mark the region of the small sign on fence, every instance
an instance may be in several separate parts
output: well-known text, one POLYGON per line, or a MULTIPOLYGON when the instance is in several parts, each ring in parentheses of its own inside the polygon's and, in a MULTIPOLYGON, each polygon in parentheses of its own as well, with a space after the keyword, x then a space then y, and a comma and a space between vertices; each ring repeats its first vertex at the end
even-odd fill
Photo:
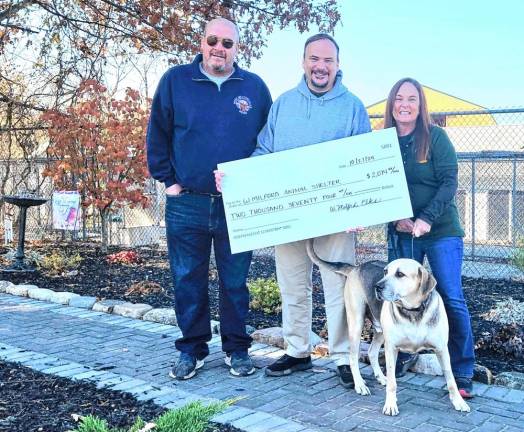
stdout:
POLYGON ((77 230, 80 211, 80 194, 76 191, 59 191, 53 192, 52 199, 53 225, 54 229, 71 230, 77 230))

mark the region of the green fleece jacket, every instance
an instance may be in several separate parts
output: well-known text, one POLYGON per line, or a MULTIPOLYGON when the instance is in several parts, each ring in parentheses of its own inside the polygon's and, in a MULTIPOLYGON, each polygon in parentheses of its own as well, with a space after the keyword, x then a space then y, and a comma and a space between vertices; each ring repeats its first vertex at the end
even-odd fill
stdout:
MULTIPOLYGON (((420 218, 431 225, 431 231, 420 238, 427 239, 454 236, 464 237, 464 232, 460 224, 457 208, 455 202, 455 196, 458 185, 458 164, 455 150, 445 131, 440 127, 432 126, 430 133, 430 151, 427 161, 418 162, 413 150, 414 134, 398 137, 405 170, 414 217, 413 219, 420 218)), ((404 237, 412 237, 406 233, 398 233, 404 237)))

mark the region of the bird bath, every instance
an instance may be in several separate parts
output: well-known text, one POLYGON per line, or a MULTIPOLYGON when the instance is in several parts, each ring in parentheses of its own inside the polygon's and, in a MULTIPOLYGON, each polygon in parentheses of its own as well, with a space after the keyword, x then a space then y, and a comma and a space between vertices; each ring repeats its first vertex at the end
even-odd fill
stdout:
POLYGON ((27 209, 32 206, 38 206, 43 204, 48 200, 28 192, 24 192, 17 195, 5 195, 2 197, 4 202, 15 205, 20 208, 19 219, 19 225, 18 246, 14 262, 7 267, 1 270, 5 272, 27 272, 36 271, 35 267, 29 264, 24 261, 24 245, 25 237, 26 217, 27 209))

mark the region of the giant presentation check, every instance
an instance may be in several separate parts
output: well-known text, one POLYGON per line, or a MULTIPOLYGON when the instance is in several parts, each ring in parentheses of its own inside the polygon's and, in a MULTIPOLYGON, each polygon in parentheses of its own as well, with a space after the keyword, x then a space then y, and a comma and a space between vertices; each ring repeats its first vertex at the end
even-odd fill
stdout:
POLYGON ((383 130, 280 152, 219 164, 217 168, 225 173, 222 184, 223 199, 232 253, 235 253, 340 232, 352 227, 375 225, 412 216, 412 210, 395 128, 383 130))

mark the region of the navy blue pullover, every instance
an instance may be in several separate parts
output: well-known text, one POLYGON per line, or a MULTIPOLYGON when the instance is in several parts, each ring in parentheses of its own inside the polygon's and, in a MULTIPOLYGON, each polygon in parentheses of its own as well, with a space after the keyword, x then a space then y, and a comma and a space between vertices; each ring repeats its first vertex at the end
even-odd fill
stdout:
POLYGON ((234 65, 234 73, 219 87, 202 73, 199 66, 203 56, 199 54, 191 64, 172 67, 162 76, 153 99, 147 135, 147 154, 148 168, 151 176, 168 187, 176 183, 180 184, 183 188, 197 192, 217 193, 213 173, 218 163, 231 161, 249 157, 255 148, 259 131, 263 128, 272 102, 269 90, 261 78, 234 65))

